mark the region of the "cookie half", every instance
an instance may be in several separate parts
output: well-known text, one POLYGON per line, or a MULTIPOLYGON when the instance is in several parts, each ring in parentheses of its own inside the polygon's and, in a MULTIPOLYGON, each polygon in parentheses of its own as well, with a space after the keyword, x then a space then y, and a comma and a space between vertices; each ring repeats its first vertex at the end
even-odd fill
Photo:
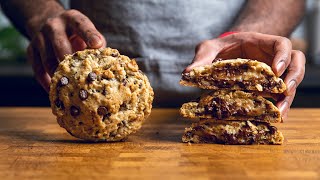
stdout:
POLYGON ((120 55, 116 49, 106 48, 104 49, 89 49, 78 52, 72 55, 67 55, 64 60, 60 63, 52 79, 52 83, 50 87, 50 96, 51 106, 53 114, 57 116, 57 120, 60 126, 66 129, 72 135, 82 139, 96 141, 117 141, 122 140, 132 133, 138 130, 151 111, 154 94, 147 77, 139 70, 135 60, 131 59, 126 56, 120 55))
POLYGON ((190 72, 182 74, 182 78, 180 82, 181 85, 197 87, 205 89, 222 89, 243 90, 258 91, 262 92, 275 93, 281 93, 285 91, 286 87, 282 79, 278 78, 273 72, 271 68, 267 64, 255 60, 241 59, 231 59, 229 60, 225 60, 217 61, 209 65, 194 68, 190 72))
POLYGON ((241 91, 237 91, 219 90, 220 91, 215 91, 202 95, 200 99, 196 101, 183 104, 180 109, 180 113, 183 117, 190 118, 210 118, 214 120, 250 120, 266 122, 276 123, 281 121, 281 117, 279 109, 271 102, 260 96, 256 94, 241 91))
POLYGON ((263 144, 283 144, 284 138, 281 132, 277 130, 277 128, 273 126, 268 123, 259 122, 241 121, 212 121, 201 121, 197 123, 193 123, 191 127, 185 129, 185 132, 182 138, 182 142, 199 143, 210 143, 227 144, 240 145, 263 144))

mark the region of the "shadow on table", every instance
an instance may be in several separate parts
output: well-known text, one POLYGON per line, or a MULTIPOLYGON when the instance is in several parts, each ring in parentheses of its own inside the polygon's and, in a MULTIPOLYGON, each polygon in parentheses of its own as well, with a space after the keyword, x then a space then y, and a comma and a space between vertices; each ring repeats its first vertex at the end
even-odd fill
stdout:
MULTIPOLYGON (((0 137, 2 136, 8 137, 7 139, 11 140, 11 142, 17 143, 20 141, 27 141, 31 143, 40 142, 55 143, 70 144, 88 144, 107 143, 105 142, 101 142, 87 141, 75 138, 70 135, 65 134, 67 133, 59 134, 53 134, 43 133, 42 131, 34 130, 24 130, 26 131, 20 130, 4 130, 0 131, 0 137)), ((106 142, 109 143, 118 143, 116 142, 106 142)))
POLYGON ((183 134, 186 127, 190 127, 192 122, 189 120, 184 119, 184 118, 177 117, 175 118, 171 118, 164 121, 158 122, 157 121, 153 122, 150 118, 144 126, 143 126, 141 130, 136 133, 133 137, 142 141, 166 142, 172 142, 179 143, 181 142, 181 138, 183 134))
MULTIPOLYGON (((129 136, 127 140, 123 141, 130 142, 181 142, 181 138, 183 134, 185 128, 190 126, 192 122, 183 118, 175 117, 173 118, 169 118, 163 121, 152 121, 152 119, 148 119, 147 121, 138 132, 129 136)), ((41 142, 56 143, 90 144, 103 143, 107 143, 105 142, 99 142, 87 141, 75 138, 70 135, 66 133, 47 133, 42 130, 22 129, 0 129, 0 139, 10 140, 10 141, 15 143, 21 141, 27 141, 31 143, 41 142)), ((116 142, 108 142, 109 143, 118 143, 116 142)))

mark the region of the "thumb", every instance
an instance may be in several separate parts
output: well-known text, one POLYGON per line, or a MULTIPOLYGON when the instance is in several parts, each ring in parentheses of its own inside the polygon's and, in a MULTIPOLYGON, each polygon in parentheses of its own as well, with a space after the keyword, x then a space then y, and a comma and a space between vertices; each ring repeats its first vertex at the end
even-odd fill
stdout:
POLYGON ((191 64, 185 68, 186 69, 182 72, 185 73, 190 71, 194 68, 200 66, 211 64, 212 62, 216 57, 220 51, 220 49, 213 40, 208 40, 201 43, 197 46, 195 51, 195 55, 193 59, 191 64))

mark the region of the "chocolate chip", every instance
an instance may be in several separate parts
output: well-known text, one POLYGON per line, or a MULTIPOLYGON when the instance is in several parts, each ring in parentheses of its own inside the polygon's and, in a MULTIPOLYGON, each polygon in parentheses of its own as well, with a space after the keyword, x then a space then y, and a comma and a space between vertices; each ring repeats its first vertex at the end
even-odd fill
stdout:
POLYGON ((70 111, 71 115, 74 116, 74 117, 79 115, 80 114, 80 110, 76 107, 75 106, 71 106, 70 111))
POLYGON ((120 107, 119 111, 123 111, 127 110, 127 105, 128 104, 124 103, 120 105, 120 107))
POLYGON ((60 85, 63 86, 67 85, 69 82, 68 78, 64 76, 60 79, 60 85))
POLYGON ((269 129, 270 129, 270 133, 273 134, 277 131, 277 128, 273 126, 270 126, 269 129))
POLYGON ((118 57, 118 53, 113 52, 111 55, 113 57, 118 57))
POLYGON ((126 86, 127 85, 127 81, 128 80, 124 79, 122 81, 123 86, 126 86))
POLYGON ((58 99, 55 101, 56 108, 57 107, 63 109, 64 109, 64 106, 62 101, 58 99))
POLYGON ((100 106, 97 110, 97 111, 99 115, 103 116, 108 114, 108 109, 106 107, 102 106, 100 106))
POLYGON ((88 94, 86 90, 82 89, 79 91, 79 96, 81 100, 86 100, 88 98, 88 94))
POLYGON ((105 97, 107 94, 107 90, 105 88, 102 92, 102 93, 105 97))
POLYGON ((97 77, 96 73, 92 72, 89 73, 87 78, 89 82, 95 81, 97 78, 97 77))

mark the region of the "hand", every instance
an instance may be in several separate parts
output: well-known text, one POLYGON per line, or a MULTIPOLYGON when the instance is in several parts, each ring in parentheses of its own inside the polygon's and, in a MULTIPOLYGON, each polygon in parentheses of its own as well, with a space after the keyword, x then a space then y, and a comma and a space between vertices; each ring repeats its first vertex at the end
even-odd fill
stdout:
POLYGON ((37 80, 48 93, 50 88, 51 77, 55 71, 59 62, 63 59, 65 54, 72 54, 73 52, 87 48, 100 48, 106 46, 106 41, 102 35, 97 30, 89 18, 78 11, 74 10, 67 10, 54 17, 48 18, 43 24, 38 32, 33 33, 32 41, 28 47, 27 52, 29 62, 31 62, 34 73, 37 80))
POLYGON ((197 46, 195 52, 195 56, 192 62, 185 70, 186 73, 195 67, 210 64, 216 58, 228 59, 239 58, 244 58, 262 61, 271 66, 275 74, 279 77, 283 75, 284 81, 287 87, 283 97, 277 101, 277 105, 282 115, 283 119, 287 118, 288 111, 293 101, 296 91, 297 86, 300 84, 304 76, 305 70, 305 63, 306 61, 305 56, 301 51, 293 50, 292 49, 291 41, 284 37, 248 32, 241 32, 220 38, 204 41, 197 46), (286 71, 285 75, 284 75, 285 69, 286 71))

